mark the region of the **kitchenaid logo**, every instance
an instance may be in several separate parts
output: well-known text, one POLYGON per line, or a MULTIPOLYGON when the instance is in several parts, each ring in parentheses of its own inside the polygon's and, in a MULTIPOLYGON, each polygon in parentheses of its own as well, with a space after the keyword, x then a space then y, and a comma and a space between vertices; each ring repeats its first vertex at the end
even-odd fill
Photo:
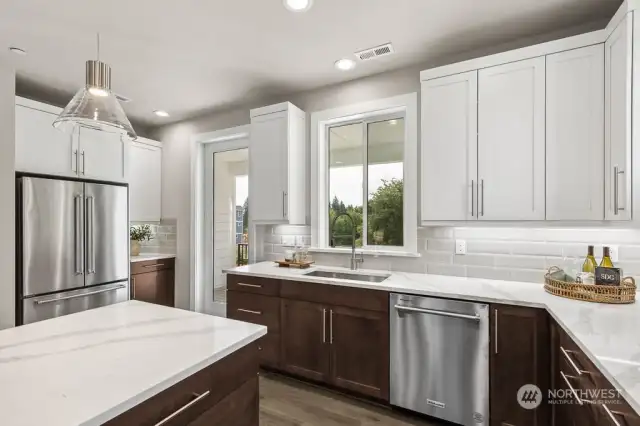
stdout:
MULTIPOLYGON (((623 399, 617 389, 573 389, 569 388, 565 389, 556 389, 548 390, 546 397, 549 404, 563 405, 570 404, 602 404, 609 405, 622 403, 623 399)), ((544 395, 540 388, 533 384, 525 384, 517 391, 517 400, 520 406, 526 409, 535 409, 542 403, 544 395)))

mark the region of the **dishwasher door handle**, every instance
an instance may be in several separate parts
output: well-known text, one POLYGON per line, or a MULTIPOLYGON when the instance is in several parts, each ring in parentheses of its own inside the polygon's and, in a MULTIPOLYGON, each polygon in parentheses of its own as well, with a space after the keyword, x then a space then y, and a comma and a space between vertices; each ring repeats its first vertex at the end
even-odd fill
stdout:
POLYGON ((480 316, 476 314, 477 315, 471 315, 461 314, 453 312, 436 310, 420 308, 398 305, 394 305, 395 309, 399 311, 426 314, 457 318, 462 319, 470 320, 478 322, 480 321, 480 316))

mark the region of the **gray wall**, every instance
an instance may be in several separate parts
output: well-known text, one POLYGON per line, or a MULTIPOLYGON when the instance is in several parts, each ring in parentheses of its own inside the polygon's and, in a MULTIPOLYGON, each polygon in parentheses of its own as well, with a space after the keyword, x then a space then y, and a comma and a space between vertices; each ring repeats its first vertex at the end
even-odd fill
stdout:
POLYGON ((249 109, 255 108, 289 100, 308 113, 326 109, 419 91, 420 87, 419 72, 425 69, 569 36, 605 27, 606 23, 596 22, 576 28, 565 29, 561 32, 517 41, 502 46, 490 46, 485 49, 435 58, 421 64, 402 69, 367 77, 309 91, 255 100, 224 111, 212 111, 202 116, 179 123, 167 125, 151 131, 152 137, 163 143, 162 186, 162 217, 177 219, 176 299, 176 307, 189 308, 189 283, 190 279, 189 258, 191 254, 190 239, 191 218, 190 213, 191 172, 190 167, 190 139, 193 135, 250 123, 249 109))
POLYGON ((15 210, 14 203, 7 200, 15 200, 15 134, 14 130, 15 124, 15 75, 13 69, 0 62, 0 199, 5 201, 0 204, 0 262, 0 329, 11 327, 15 325, 15 210))

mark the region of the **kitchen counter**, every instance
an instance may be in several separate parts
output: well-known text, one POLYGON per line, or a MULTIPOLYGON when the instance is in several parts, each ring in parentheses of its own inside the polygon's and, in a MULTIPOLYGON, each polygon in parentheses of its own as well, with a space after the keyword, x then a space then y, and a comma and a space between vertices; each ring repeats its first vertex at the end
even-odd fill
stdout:
POLYGON ((174 254, 168 254, 146 253, 141 253, 140 255, 136 256, 131 256, 130 258, 130 262, 138 262, 154 260, 171 259, 176 257, 176 255, 174 254))
POLYGON ((11 329, 0 331, 0 410, 3 426, 47 425, 51 426, 100 425, 263 336, 267 331, 266 327, 137 301, 129 301, 11 329))
POLYGON ((316 269, 350 272, 347 268, 326 267, 321 266, 304 270, 279 267, 272 262, 263 262, 229 269, 225 271, 233 274, 319 283, 331 285, 383 290, 393 292, 494 303, 500 303, 545 308, 558 323, 574 340, 613 385, 617 387, 636 412, 640 412, 640 303, 628 305, 609 305, 578 301, 556 297, 545 292, 542 283, 528 283, 471 278, 373 270, 361 270, 357 272, 377 275, 390 274, 389 278, 381 283, 376 283, 306 276, 305 274, 316 269))

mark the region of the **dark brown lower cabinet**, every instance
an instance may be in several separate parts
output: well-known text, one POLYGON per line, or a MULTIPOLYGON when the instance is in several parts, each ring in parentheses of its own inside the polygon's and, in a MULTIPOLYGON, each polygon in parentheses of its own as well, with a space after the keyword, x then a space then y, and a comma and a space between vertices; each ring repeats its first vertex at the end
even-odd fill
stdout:
POLYGON ((389 378, 389 336, 388 313, 338 306, 283 299, 282 304, 281 342, 282 368, 287 372, 316 381, 326 383, 342 389, 379 399, 388 400, 389 378))
POLYGON ((171 307, 175 307, 175 278, 174 259, 163 259, 150 261, 134 262, 131 263, 131 299, 158 304, 171 307))
POLYGON ((389 346, 389 321, 387 312, 370 311, 337 306, 330 308, 330 327, 331 381, 335 386, 361 394, 381 399, 387 400, 389 387, 389 351, 384 349, 389 346))
POLYGON ((252 343, 209 366, 105 423, 106 426, 150 426, 162 424, 164 426, 258 426, 259 411, 258 368, 258 351, 256 343, 252 343))
POLYGON ((550 378, 549 328, 547 311, 542 309, 495 304, 491 305, 490 322, 490 422, 491 426, 546 426, 550 424, 550 420, 547 400, 550 378), (542 393, 542 404, 536 409, 524 409, 517 400, 518 389, 527 384, 537 385, 542 393))
POLYGON ((328 327, 328 322, 329 309, 320 304, 303 301, 282 299, 281 304, 281 368, 285 371, 312 380, 320 382, 329 382, 330 370, 330 349, 328 327))

